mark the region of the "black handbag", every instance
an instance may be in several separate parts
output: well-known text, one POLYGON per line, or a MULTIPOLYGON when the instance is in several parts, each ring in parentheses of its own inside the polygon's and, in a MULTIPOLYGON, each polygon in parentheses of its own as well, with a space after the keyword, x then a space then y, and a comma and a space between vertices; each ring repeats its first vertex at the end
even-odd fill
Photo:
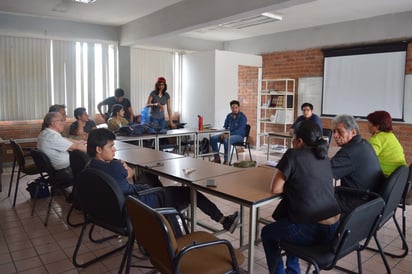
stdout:
POLYGON ((27 185, 27 186, 26 190, 30 193, 31 199, 40 198, 45 198, 50 196, 50 193, 47 181, 42 177, 40 177, 32 181, 30 181, 27 185), (36 188, 38 189, 37 196, 36 198, 36 188))

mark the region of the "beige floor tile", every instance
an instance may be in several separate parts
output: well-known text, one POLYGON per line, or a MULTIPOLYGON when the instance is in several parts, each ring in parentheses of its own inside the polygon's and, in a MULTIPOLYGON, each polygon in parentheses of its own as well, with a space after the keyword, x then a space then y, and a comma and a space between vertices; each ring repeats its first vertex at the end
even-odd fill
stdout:
MULTIPOLYGON (((25 182, 20 183, 17 202, 15 209, 11 208, 12 198, 7 198, 8 185, 11 168, 6 166, 3 175, 3 190, 0 194, 0 245, 0 273, 34 273, 117 273, 124 253, 120 252, 86 268, 76 269, 72 263, 72 254, 82 227, 72 228, 66 224, 66 215, 70 207, 62 196, 56 196, 53 203, 48 226, 44 226, 48 200, 44 199, 38 201, 34 215, 31 217, 32 202, 25 188, 25 182)), ((85 234, 84 241, 79 253, 79 260, 84 261, 92 258, 112 248, 123 244, 126 240, 123 236, 101 244, 90 243, 87 230, 85 234)), ((391 220, 379 233, 379 238, 386 251, 399 252, 400 242, 394 225, 391 220)), ((384 265, 378 253, 366 250, 362 254, 362 262, 364 273, 384 273, 384 265)), ((408 255, 406 258, 401 259, 387 258, 393 274, 412 273, 412 256, 408 255)), ((261 242, 255 247, 254 274, 267 273, 265 257, 261 242)), ((212 201, 216 203, 224 214, 231 214, 239 209, 238 205, 207 194, 212 201)), ((339 265, 356 271, 356 254, 353 253, 339 261, 339 265)), ((271 215, 278 202, 264 206, 260 210, 260 216, 272 222, 271 215)), ((239 228, 233 234, 227 233, 217 235, 232 242, 235 247, 239 247, 239 228)), ((198 219, 217 229, 221 229, 221 225, 213 221, 203 213, 199 212, 198 219)), ((406 225, 408 236, 412 234, 412 206, 407 208, 407 221, 406 225)), ((253 158, 263 165, 266 161, 266 153, 253 150, 253 158)), ((111 234, 98 227, 95 232, 96 237, 107 236, 111 234)), ((248 231, 248 209, 244 210, 245 222, 243 226, 245 235, 248 231)), ((131 273, 150 273, 149 269, 132 268, 131 273)), ((81 212, 75 211, 73 215, 73 222, 82 220, 81 212)), ((143 265, 151 265, 148 260, 135 259, 133 263, 143 265)), ((240 160, 248 160, 248 153, 240 153, 240 160)), ((279 159, 279 155, 271 155, 271 160, 279 159)), ((170 181, 162 179, 165 184, 176 184, 170 181)), ((302 271, 306 270, 306 264, 301 262, 302 271)), ((412 247, 412 237, 407 237, 408 242, 412 247)), ((327 273, 343 273, 336 270, 332 270, 327 273)), ((397 212, 398 220, 401 221, 401 213, 397 212)), ((27 176, 27 181, 36 177, 27 176)), ((375 246, 373 239, 370 246, 375 246)), ((245 262, 241 267, 247 267, 245 262)), ((138 255, 138 249, 134 249, 138 255)))

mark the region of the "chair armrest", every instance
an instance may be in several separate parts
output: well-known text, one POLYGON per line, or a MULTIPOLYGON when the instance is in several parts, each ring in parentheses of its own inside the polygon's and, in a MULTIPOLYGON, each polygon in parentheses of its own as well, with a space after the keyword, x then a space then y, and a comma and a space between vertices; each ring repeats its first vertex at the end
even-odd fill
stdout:
POLYGON ((154 188, 150 188, 138 191, 137 194, 139 196, 143 196, 149 194, 160 192, 164 192, 163 188, 159 187, 152 187, 154 188))
POLYGON ((177 268, 178 269, 179 269, 179 265, 182 258, 188 253, 194 250, 202 248, 207 248, 212 246, 221 245, 225 245, 228 249, 232 262, 233 265, 238 265, 234 249, 232 245, 228 240, 224 239, 217 239, 217 240, 205 242, 200 243, 194 242, 192 244, 185 247, 181 250, 180 250, 176 256, 177 268))
POLYGON ((377 198, 381 196, 377 193, 366 190, 362 190, 348 187, 338 186, 339 187, 335 187, 335 194, 340 195, 349 195, 366 198, 371 199, 377 198))
POLYGON ((179 217, 181 222, 179 223, 183 226, 184 232, 185 234, 189 234, 189 230, 187 224, 185 220, 186 219, 181 212, 177 211, 175 208, 169 207, 165 207, 167 208, 156 208, 155 210, 162 214, 162 215, 167 216, 175 217, 175 218, 179 217))

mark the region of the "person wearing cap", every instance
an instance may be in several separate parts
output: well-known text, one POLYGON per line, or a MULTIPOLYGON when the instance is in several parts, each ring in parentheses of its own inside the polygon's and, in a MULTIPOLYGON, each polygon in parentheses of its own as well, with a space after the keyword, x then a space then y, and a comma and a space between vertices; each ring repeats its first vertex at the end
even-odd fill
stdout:
POLYGON ((93 120, 89 119, 88 113, 84 107, 79 107, 74 110, 74 117, 77 119, 71 125, 69 130, 69 134, 72 136, 76 136, 80 138, 80 139, 87 140, 88 134, 90 131, 96 128, 96 124, 93 120))
POLYGON ((131 106, 130 100, 124 97, 124 90, 118 87, 115 91, 115 96, 114 96, 107 98, 101 102, 97 105, 97 108, 100 114, 102 115, 108 120, 111 115, 113 105, 117 104, 121 104, 125 111, 124 119, 125 118, 130 122, 134 121, 133 120, 134 115, 131 106), (104 106, 105 105, 109 106, 108 107, 108 112, 104 114, 103 114, 102 110, 102 106, 104 106))
POLYGON ((150 116, 150 123, 158 124, 161 129, 165 129, 165 105, 167 105, 167 111, 169 119, 170 127, 175 128, 176 127, 173 122, 172 117, 170 100, 170 96, 167 92, 167 88, 166 79, 163 77, 158 77, 158 78, 155 84, 155 88, 149 95, 147 102, 147 107, 151 107, 150 116))

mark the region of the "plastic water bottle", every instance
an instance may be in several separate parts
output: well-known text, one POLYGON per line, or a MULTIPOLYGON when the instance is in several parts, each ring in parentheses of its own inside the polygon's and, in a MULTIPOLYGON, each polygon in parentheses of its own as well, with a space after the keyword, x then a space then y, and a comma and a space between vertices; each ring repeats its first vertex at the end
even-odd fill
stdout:
POLYGON ((149 124, 150 122, 150 108, 148 107, 144 107, 143 109, 142 107, 141 114, 141 123, 144 124, 149 124))
POLYGON ((203 128, 203 117, 200 115, 198 115, 198 130, 202 130, 203 128))

